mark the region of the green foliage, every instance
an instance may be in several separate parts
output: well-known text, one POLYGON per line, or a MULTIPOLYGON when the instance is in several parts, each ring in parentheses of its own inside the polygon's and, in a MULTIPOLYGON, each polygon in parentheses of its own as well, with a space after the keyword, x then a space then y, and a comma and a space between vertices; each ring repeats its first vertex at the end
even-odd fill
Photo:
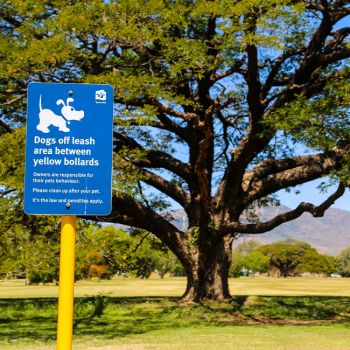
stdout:
POLYGON ((242 268, 243 268, 243 264, 244 256, 239 252, 235 250, 232 253, 230 269, 230 276, 238 278, 241 274, 242 268))
MULTIPOLYGON (((24 278, 29 283, 45 283, 58 281, 59 261, 59 248, 60 226, 59 219, 54 217, 47 216, 41 217, 40 216, 32 217, 24 216, 25 221, 18 221, 22 218, 18 218, 10 223, 6 222, 6 217, 2 221, 2 230, 0 233, 0 276, 4 278, 24 278)), ((89 226, 81 221, 78 224, 78 232, 84 230, 89 226)))
MULTIPOLYGON (((177 1, 167 2, 126 0, 118 1, 67 1, 42 2, 9 0, 0 7, 5 19, 15 15, 14 27, 8 27, 0 37, 0 50, 2 54, 0 65, 0 78, 2 90, 9 100, 17 98, 24 91, 23 87, 27 82, 35 80, 70 82, 110 83, 115 87, 117 107, 116 124, 141 141, 158 149, 169 147, 169 133, 158 133, 156 137, 149 129, 139 133, 132 130, 131 126, 156 125, 158 109, 150 102, 155 98, 165 102, 174 109, 180 110, 186 107, 197 112, 202 107, 200 102, 181 92, 189 81, 194 86, 210 72, 223 71, 241 59, 247 44, 258 45, 267 61, 275 59, 276 54, 293 48, 305 46, 315 25, 305 12, 305 3, 286 0, 261 2, 252 0, 242 2, 222 1, 177 1), (208 48, 207 23, 211 17, 217 19, 217 28, 209 44, 221 54, 214 55, 208 48), (242 21, 263 6, 256 19, 257 31, 248 31, 249 21, 242 21), (140 103, 133 105, 136 98, 140 103)), ((347 84, 331 83, 323 96, 317 99, 297 102, 271 117, 272 127, 298 131, 307 119, 310 128, 302 128, 301 132, 309 136, 300 136, 293 132, 299 140, 309 138, 308 145, 318 142, 312 135, 321 130, 325 135, 322 125, 331 128, 330 134, 347 133, 346 118, 342 120, 347 104, 347 84), (338 113, 325 124, 319 122, 329 109, 338 113)), ((130 165, 132 159, 145 156, 139 149, 118 150, 116 157, 117 168, 114 187, 117 192, 136 195, 138 181, 143 179, 143 175, 130 165)), ((220 91, 221 99, 236 98, 240 111, 245 112, 245 89, 240 89, 241 85, 234 89, 221 90, 220 86, 212 87, 216 95, 220 91)), ((24 102, 20 99, 13 104, 3 107, 10 117, 23 122, 24 102)), ((179 142, 177 138, 172 137, 172 141, 179 142)), ((23 167, 16 167, 20 173, 23 167)))
POLYGON ((340 272, 343 276, 350 277, 350 247, 348 247, 341 251, 341 252, 338 258, 340 272))
MULTIPOLYGON (((131 236, 124 231, 110 226, 100 227, 90 223, 79 222, 77 231, 78 235, 76 250, 76 280, 86 278, 109 279, 116 274, 126 276, 130 274, 142 278, 148 278, 153 272, 157 272, 162 279, 167 274, 183 275, 183 270, 177 258, 157 239, 149 233, 141 232, 135 235, 131 236)), ((48 220, 41 223, 46 225, 44 230, 39 233, 33 233, 20 223, 15 224, 0 234, 0 278, 26 278, 29 283, 43 283, 58 281, 59 255, 59 223, 52 217, 54 225, 58 225, 58 227, 49 226, 49 217, 44 217, 48 220)))
POLYGON ((258 251, 270 258, 270 265, 276 268, 280 271, 281 276, 286 277, 290 275, 306 272, 314 274, 324 274, 329 275, 337 271, 337 265, 336 260, 332 257, 318 253, 316 249, 311 247, 311 245, 307 243, 288 239, 287 241, 282 241, 259 247, 258 251))
POLYGON ((51 282, 58 279, 59 236, 57 219, 53 217, 29 217, 25 215, 18 209, 16 203, 10 208, 9 203, 13 203, 12 198, 1 200, 7 202, 5 207, 1 207, 3 215, 0 226, 0 276, 10 278, 26 278, 28 282, 38 283, 39 282, 51 282), (18 217, 15 213, 19 213, 18 217))
MULTIPOLYGON (((287 108, 279 110, 278 112, 271 116, 269 120, 270 126, 280 130, 283 130, 292 136, 296 141, 301 142, 311 148, 319 150, 330 150, 336 147, 350 143, 348 112, 348 108, 350 101, 350 93, 349 95, 350 83, 349 79, 344 81, 331 81, 321 93, 310 100, 305 96, 301 95, 297 100, 289 104, 287 108), (316 139, 314 135, 318 136, 316 139)), ((349 68, 344 68, 344 72, 348 72, 349 68)))
POLYGON ((267 272, 270 262, 270 258, 267 256, 258 251, 255 251, 245 256, 241 264, 254 274, 255 272, 259 272, 262 273, 267 272))
POLYGON ((234 277, 238 277, 242 275, 254 274, 258 272, 262 273, 267 271, 271 259, 257 250, 261 245, 261 243, 255 240, 249 240, 241 243, 236 246, 232 253, 231 263, 230 270, 230 275, 234 277))
POLYGON ((181 270, 178 265, 179 263, 177 259, 161 242, 148 232, 140 231, 136 231, 132 235, 128 234, 123 230, 108 226, 97 228, 92 226, 90 229, 86 230, 80 234, 77 247, 77 274, 78 278, 88 278, 109 279, 115 274, 128 276, 130 274, 142 278, 149 278, 153 272, 157 272, 162 279, 168 273, 180 274, 181 270))
POLYGON ((324 274, 328 276, 338 271, 338 265, 335 257, 330 256, 323 254, 318 253, 315 249, 306 252, 302 258, 300 264, 296 267, 295 273, 300 273, 307 272, 313 274, 324 274))
MULTIPOLYGON (((350 80, 347 78, 343 80, 330 81, 323 91, 311 99, 301 94, 298 99, 287 105, 286 108, 279 109, 276 113, 272 113, 266 121, 267 127, 284 132, 287 137, 290 137, 292 142, 297 142, 303 144, 311 150, 324 151, 335 151, 347 146, 350 142, 350 125, 348 111, 350 100, 350 80)), ((333 170, 331 174, 336 183, 340 179, 345 182, 349 181, 350 160, 349 156, 345 156, 341 166, 337 170, 333 170)), ((349 68, 345 66, 342 70, 343 74, 349 77, 349 68)))
POLYGON ((1 276, 8 278, 25 278, 30 283, 46 283, 56 281, 58 281, 59 249, 59 245, 57 237, 36 236, 32 237, 24 232, 18 227, 13 236, 8 234, 5 240, 6 251, 3 255, 0 265, 0 270, 1 276))
POLYGON ((148 232, 136 230, 132 235, 133 245, 132 262, 134 271, 133 272, 137 277, 144 278, 149 278, 152 272, 156 272, 163 279, 166 274, 181 276, 183 275, 183 269, 179 261, 171 251, 157 238, 148 232))
POLYGON ((100 227, 92 226, 85 230, 80 232, 77 245, 76 262, 76 273, 78 278, 91 278, 95 277, 99 279, 109 279, 115 274, 121 274, 128 273, 130 269, 130 256, 131 242, 130 238, 124 230, 117 229, 112 226, 100 227))
MULTIPOLYGON (((348 12, 345 1, 326 1, 320 5, 305 1, 277 0, 218 1, 202 0, 147 1, 141 0, 100 1, 64 0, 60 1, 6 0, 0 4, 0 59, 0 212, 6 214, 5 223, 8 227, 23 220, 28 241, 46 219, 32 219, 20 213, 23 185, 23 157, 26 93, 28 83, 34 81, 57 82, 110 83, 115 89, 114 161, 113 194, 116 203, 122 198, 136 204, 114 209, 109 221, 117 221, 144 229, 157 231, 160 213, 164 218, 172 199, 185 208, 191 226, 187 235, 179 235, 183 249, 182 259, 194 264, 199 248, 211 247, 221 235, 218 230, 202 229, 206 222, 231 224, 238 220, 244 210, 249 214, 254 208, 276 201, 275 192, 330 174, 336 182, 349 180, 349 151, 350 133, 348 111, 349 104, 348 31, 342 20, 348 12), (285 160, 299 155, 300 143, 316 155, 320 152, 327 160, 323 165, 321 160, 298 166, 298 159, 285 160), (149 210, 151 223, 136 214, 134 208, 149 210), (269 160, 263 165, 256 167, 262 160, 269 160)), ((113 232, 94 232, 102 242, 98 247, 94 245, 93 233, 88 233, 78 263, 80 275, 107 279, 114 274, 135 272, 137 276, 146 277, 155 269, 163 276, 175 262, 169 251, 158 257, 148 239, 139 247, 133 238, 123 237, 109 239, 113 232)), ((290 251, 279 257, 286 276, 293 271, 300 254, 290 251)), ((154 233, 168 243, 170 234, 177 235, 176 229, 169 226, 169 232, 159 231, 154 233)), ((257 218, 247 216, 252 223, 257 218)))
POLYGON ((253 239, 249 239, 249 240, 243 242, 237 245, 238 246, 234 249, 235 251, 240 253, 245 256, 255 251, 258 247, 262 245, 259 241, 253 239))
POLYGON ((96 262, 90 259, 90 264, 101 265, 107 265, 111 270, 111 274, 120 273, 124 273, 128 271, 128 262, 129 252, 131 244, 130 239, 126 232, 120 229, 116 229, 112 226, 106 226, 82 233, 82 253, 87 252, 87 259, 92 253, 97 258, 96 262))
POLYGON ((0 184, 7 187, 11 189, 22 190, 24 181, 24 160, 25 138, 25 128, 22 127, 17 129, 12 133, 5 134, 0 137, 0 184))

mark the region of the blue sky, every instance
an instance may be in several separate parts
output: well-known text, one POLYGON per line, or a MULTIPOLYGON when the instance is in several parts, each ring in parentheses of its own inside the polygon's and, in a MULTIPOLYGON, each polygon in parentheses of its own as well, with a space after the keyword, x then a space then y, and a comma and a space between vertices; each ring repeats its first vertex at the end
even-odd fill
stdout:
MULTIPOLYGON (((284 191, 279 191, 278 193, 281 203, 293 209, 302 201, 310 202, 316 205, 321 203, 330 195, 336 190, 336 186, 329 188, 328 193, 321 193, 317 187, 323 180, 315 180, 302 185, 297 188, 302 193, 298 194, 294 194, 294 192, 288 193, 284 191)), ((348 188, 346 192, 342 197, 338 199, 332 207, 344 210, 350 211, 350 191, 348 188)))

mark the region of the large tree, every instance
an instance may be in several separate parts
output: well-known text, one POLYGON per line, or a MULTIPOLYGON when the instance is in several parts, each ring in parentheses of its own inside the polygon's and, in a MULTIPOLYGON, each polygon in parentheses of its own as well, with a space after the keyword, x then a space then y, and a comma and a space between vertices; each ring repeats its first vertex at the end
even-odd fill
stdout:
POLYGON ((336 267, 335 258, 318 253, 316 249, 306 242, 297 241, 290 239, 277 242, 259 247, 257 251, 265 255, 270 258, 269 262, 271 266, 279 270, 281 276, 285 277, 306 272, 315 274, 322 273, 329 275, 334 272, 336 272, 336 267))
MULTIPOLYGON (((350 12, 348 0, 238 0, 198 1, 192 0, 88 0, 6 0, 0 4, 0 115, 0 127, 3 133, 15 134, 12 130, 25 122, 24 108, 27 85, 30 81, 108 83, 115 87, 115 184, 111 216, 96 219, 125 224, 150 231, 168 245, 184 266, 187 276, 187 285, 183 301, 229 298, 228 279, 232 242, 238 233, 263 233, 308 211, 317 218, 346 190, 349 150, 348 85, 349 71, 347 65, 350 54, 346 17, 350 12), (255 207, 273 201, 275 192, 330 174, 339 185, 338 190, 319 206, 305 203, 266 222, 248 221, 245 214, 255 207), (189 226, 182 230, 173 225, 164 201, 164 196, 178 203, 187 214, 189 226)), ((10 164, 5 167, 8 175, 13 169, 10 164)))

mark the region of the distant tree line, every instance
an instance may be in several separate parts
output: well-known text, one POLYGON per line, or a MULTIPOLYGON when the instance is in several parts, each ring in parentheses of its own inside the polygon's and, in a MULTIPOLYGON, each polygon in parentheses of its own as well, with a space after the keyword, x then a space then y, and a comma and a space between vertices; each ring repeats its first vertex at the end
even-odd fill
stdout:
POLYGON ((299 276, 304 274, 321 275, 325 276, 338 275, 345 277, 350 277, 350 247, 345 249, 336 257, 320 253, 308 243, 289 239, 265 245, 263 245, 255 240, 249 240, 238 245, 232 252, 231 276, 236 277, 243 275, 253 275, 257 273, 264 273, 271 275, 284 277, 293 276, 299 276))
MULTIPOLYGON (((177 275, 184 275, 183 268, 173 253, 151 234, 140 230, 128 233, 123 230, 110 226, 101 227, 94 224, 79 222, 76 250, 76 263, 75 272, 76 280, 83 279, 111 279, 114 275, 133 276, 146 279, 153 273, 157 273, 162 279, 166 274, 177 275)), ((32 234, 21 225, 14 225, 13 227, 0 235, 0 279, 25 279, 27 284, 58 282, 59 266, 59 232, 53 231, 49 234, 32 234)))
MULTIPOLYGON (((83 279, 109 279, 116 275, 128 277, 149 278, 153 272, 162 278, 166 275, 175 276, 185 276, 182 265, 173 253, 157 238, 152 234, 143 230, 133 230, 129 232, 112 226, 103 226, 80 220, 78 226, 76 257, 76 280, 83 279)), ((24 216, 17 204, 1 206, 4 199, 0 199, 0 211, 4 219, 0 223, 0 278, 15 279, 22 278, 28 283, 41 283, 58 282, 59 262, 59 238, 60 224, 58 218, 50 216, 24 216)), ((280 277, 297 276, 305 273, 329 276, 333 274, 338 274, 344 277, 350 277, 350 247, 345 249, 336 257, 321 254, 308 243, 288 239, 287 240, 265 245, 255 240, 249 240, 238 245, 232 252, 232 259, 230 271, 230 277, 236 277, 261 273, 280 277)))

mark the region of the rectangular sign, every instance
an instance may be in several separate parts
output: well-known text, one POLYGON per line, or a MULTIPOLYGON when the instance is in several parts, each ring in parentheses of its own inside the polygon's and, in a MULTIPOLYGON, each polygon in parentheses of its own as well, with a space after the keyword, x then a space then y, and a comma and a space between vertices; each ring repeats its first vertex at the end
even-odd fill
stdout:
POLYGON ((113 126, 113 103, 114 95, 112 86, 101 84, 67 84, 45 83, 31 83, 28 87, 28 102, 24 202, 24 211, 29 214, 82 215, 108 215, 111 210, 113 126))

